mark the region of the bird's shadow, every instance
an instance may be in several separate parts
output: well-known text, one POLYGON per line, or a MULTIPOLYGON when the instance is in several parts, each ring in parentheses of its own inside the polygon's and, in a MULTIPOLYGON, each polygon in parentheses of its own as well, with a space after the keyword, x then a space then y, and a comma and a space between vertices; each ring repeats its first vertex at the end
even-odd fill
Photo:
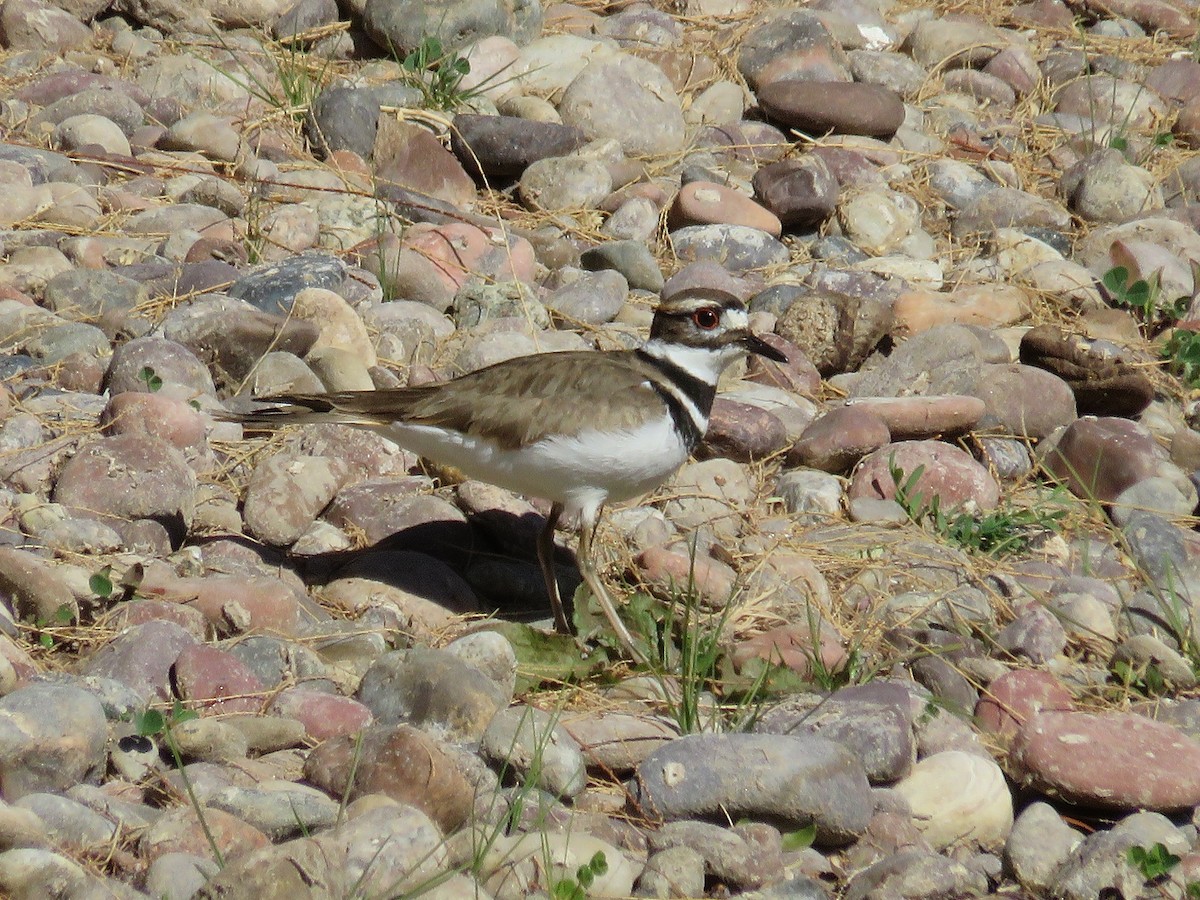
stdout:
MULTIPOLYGON (((469 612, 470 604, 464 602, 463 581, 478 601, 478 610, 521 621, 545 619, 552 613, 536 554, 536 537, 545 523, 545 517, 532 511, 520 515, 493 509, 477 515, 467 514, 467 522, 447 520, 428 522, 404 528, 367 547, 301 555, 266 547, 243 535, 221 535, 193 541, 199 545, 216 540, 230 541, 252 550, 271 567, 282 565, 295 571, 308 585, 322 585, 346 577, 367 578, 396 588, 456 612, 469 612), (447 568, 462 581, 445 577, 447 568)), ((560 546, 556 551, 556 568, 560 594, 570 616, 571 598, 582 581, 573 552, 560 546)))

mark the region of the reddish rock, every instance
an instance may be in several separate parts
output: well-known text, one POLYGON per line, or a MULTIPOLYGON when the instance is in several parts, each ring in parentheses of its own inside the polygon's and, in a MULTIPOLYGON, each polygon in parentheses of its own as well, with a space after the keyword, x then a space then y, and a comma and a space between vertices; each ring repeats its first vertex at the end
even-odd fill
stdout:
POLYGON ((746 380, 783 389, 810 397, 815 397, 821 389, 820 373, 800 348, 786 339, 774 334, 761 334, 760 339, 785 355, 788 361, 781 363, 754 354, 748 359, 746 380))
POLYGON ((1056 445, 1046 456, 1044 465, 1051 474, 1064 481, 1075 496, 1110 502, 1128 487, 1157 473, 1160 465, 1167 457, 1166 451, 1160 447, 1151 432, 1140 424, 1124 418, 1100 418, 1087 417, 1071 422, 1056 445))
POLYGON ((808 426, 789 451, 786 460, 789 465, 805 466, 836 474, 847 471, 861 460, 865 455, 890 443, 891 435, 886 422, 872 410, 855 405, 834 408, 808 426))
POLYGON ((371 726, 362 733, 361 739, 346 736, 328 740, 313 750, 305 764, 304 775, 314 784, 335 796, 347 794, 350 800, 369 794, 382 794, 420 809, 427 814, 447 833, 456 829, 471 813, 473 789, 458 767, 452 755, 442 748, 440 743, 412 726, 403 725, 371 726))
POLYGON ((752 182, 756 198, 788 228, 807 229, 815 227, 830 217, 835 211, 839 193, 839 183, 821 156, 811 153, 798 158, 782 160, 762 167, 755 174, 752 182))
POLYGON ((1164 98, 1182 104, 1200 97, 1200 63, 1194 59, 1182 58, 1164 60, 1150 69, 1145 79, 1145 85, 1164 98))
POLYGON ((299 720, 304 724, 307 736, 316 742, 354 734, 372 723, 373 717, 368 708, 352 698, 310 690, 303 687, 291 687, 277 694, 271 704, 269 712, 299 720))
POLYGON ((216 647, 200 644, 184 648, 177 658, 174 666, 175 686, 182 699, 188 700, 193 708, 198 708, 206 714, 219 714, 239 712, 255 713, 262 709, 265 687, 249 666, 233 655, 216 647))
POLYGON ((248 576, 209 574, 202 577, 171 578, 164 576, 151 577, 149 573, 138 589, 141 593, 149 597, 187 604, 199 610, 221 635, 231 635, 260 630, 286 635, 296 635, 303 624, 312 619, 312 614, 304 609, 293 590, 281 580, 265 576, 248 576))
POLYGON ((153 621, 124 630, 89 656, 80 666, 80 674, 87 676, 100 676, 114 679, 139 693, 148 700, 157 701, 171 698, 170 669, 179 655, 184 649, 197 643, 196 638, 172 622, 153 621))
POLYGON ((1069 7, 1061 0, 1034 0, 1034 2, 1017 5, 1011 10, 1010 17, 1016 27, 1037 28, 1046 27, 1072 29, 1075 24, 1074 15, 1069 7))
POLYGON ((647 549, 637 556, 638 576, 651 590, 669 597, 683 595, 691 588, 704 606, 714 609, 724 608, 732 596, 737 575, 732 568, 710 557, 697 554, 694 558, 688 553, 670 550, 664 547, 656 546, 647 549))
POLYGON ((868 455, 853 472, 848 493, 849 499, 895 499, 896 483, 890 471, 893 466, 903 470, 902 482, 907 482, 920 466, 922 472, 911 493, 920 494, 927 504, 933 496, 938 495, 941 508, 947 510, 971 501, 978 510, 994 509, 999 500, 999 485, 987 470, 963 450, 939 441, 908 441, 890 444, 868 455))
POLYGON ((64 465, 55 484, 53 497, 56 502, 94 514, 99 513, 122 518, 155 520, 167 529, 175 546, 182 542, 194 514, 196 479, 179 450, 159 438, 134 434, 125 434, 96 440, 87 445, 64 465))
POLYGON ((475 183, 459 161, 428 129, 392 116, 380 116, 373 152, 376 178, 386 187, 393 185, 443 200, 458 209, 469 209, 475 203, 475 183))
POLYGON ((265 543, 277 546, 291 545, 300 537, 348 479, 351 468, 341 459, 322 456, 297 456, 281 453, 267 459, 255 467, 247 487, 243 515, 248 531, 265 543))
POLYGON ((780 419, 765 409, 736 401, 718 397, 715 401, 710 415, 709 424, 698 455, 710 457, 719 456, 742 462, 760 461, 778 452, 787 446, 788 439, 786 427, 780 419))
POLYGON ((200 641, 208 640, 214 633, 212 626, 200 611, 184 604, 143 598, 139 597, 129 601, 117 603, 103 617, 101 624, 118 632, 130 627, 156 621, 164 621, 176 624, 200 641))
POLYGON ((740 672, 753 660, 763 660, 792 669, 803 677, 812 675, 814 660, 819 658, 822 666, 826 672, 837 672, 843 669, 848 661, 847 653, 840 640, 830 629, 823 629, 820 638, 820 647, 814 647, 813 630, 808 624, 789 623, 740 641, 732 647, 731 654, 734 665, 740 672))
POLYGON ((1200 745, 1173 727, 1135 714, 1044 711, 1027 721, 1017 734, 1009 760, 1024 783, 1050 796, 1091 807, 1118 810, 1142 809, 1167 813, 1188 810, 1200 803, 1200 745))
POLYGON ((776 215, 731 187, 703 181, 694 181, 683 186, 677 194, 668 212, 668 229, 672 230, 693 225, 726 223, 752 227, 778 237, 782 231, 781 222, 776 215))
POLYGON ((899 397, 861 397, 847 401, 846 408, 867 411, 882 419, 894 440, 910 440, 960 434, 971 430, 985 414, 985 403, 978 398, 964 395, 912 395, 899 397))
POLYGON ((129 434, 156 437, 180 449, 202 446, 206 435, 205 418, 200 412, 182 400, 161 394, 126 391, 111 397, 101 416, 101 426, 107 434, 129 434))
POLYGON ((1186 146, 1193 149, 1200 148, 1200 98, 1195 98, 1180 109, 1177 119, 1173 128, 1173 133, 1178 140, 1186 146))
POLYGON ((184 805, 166 811, 142 832, 138 846, 140 857, 149 863, 168 853, 186 853, 209 859, 212 852, 209 835, 220 849, 225 859, 234 859, 270 844, 270 840, 263 832, 228 813, 211 806, 204 807, 202 823, 196 810, 191 805, 184 805))
POLYGON ((323 517, 332 524, 361 533, 368 544, 375 544, 387 538, 394 538, 389 544, 390 549, 408 548, 433 551, 443 556, 452 547, 466 548, 471 546, 470 528, 463 513, 447 501, 422 491, 427 490, 428 480, 403 476, 393 479, 374 479, 353 484, 339 491, 323 517), (411 530, 416 537, 416 541, 399 539, 399 534, 411 530))

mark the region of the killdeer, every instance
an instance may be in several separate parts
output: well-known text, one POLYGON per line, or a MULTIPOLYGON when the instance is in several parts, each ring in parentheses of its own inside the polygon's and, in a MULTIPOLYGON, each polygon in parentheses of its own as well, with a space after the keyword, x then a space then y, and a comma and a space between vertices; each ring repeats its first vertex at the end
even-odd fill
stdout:
POLYGON ((752 352, 782 362, 786 357, 749 330, 747 310, 739 298, 723 292, 691 290, 664 300, 655 312, 648 341, 634 351, 572 351, 518 357, 469 373, 449 382, 416 387, 317 394, 290 394, 259 398, 267 406, 230 418, 248 425, 270 426, 337 421, 378 431, 402 447, 442 465, 521 494, 551 500, 552 508, 537 541, 537 554, 558 631, 571 633, 553 569, 554 531, 564 512, 578 522, 580 572, 628 653, 636 662, 645 662, 591 563, 591 543, 603 505, 643 495, 661 484, 686 461, 706 431, 719 377, 728 365, 752 352))

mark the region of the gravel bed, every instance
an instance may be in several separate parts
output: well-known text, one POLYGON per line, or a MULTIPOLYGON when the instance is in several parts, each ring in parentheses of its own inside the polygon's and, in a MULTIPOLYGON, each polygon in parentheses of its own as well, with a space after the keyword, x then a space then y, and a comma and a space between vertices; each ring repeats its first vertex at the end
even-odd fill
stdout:
MULTIPOLYGON (((761 898, 1186 897, 1200 889, 1200 534, 1196 531, 1200 453, 1200 71, 1195 0, 1036 0, 1026 4, 725 0, 590 3, 374 0, 178 4, 172 0, 3 0, 0 24, 0 896, 19 898, 757 897, 761 898), (575 594, 579 642, 554 633, 533 546, 549 505, 432 467, 378 434, 335 424, 247 434, 226 416, 254 395, 423 385, 529 352, 636 347, 661 295, 699 287, 737 294, 784 363, 755 359, 727 374, 700 452, 652 497, 608 511, 597 540, 601 568, 653 662, 632 666, 583 592, 575 594)), ((559 533, 558 565, 565 596, 579 584, 569 529, 559 533)))

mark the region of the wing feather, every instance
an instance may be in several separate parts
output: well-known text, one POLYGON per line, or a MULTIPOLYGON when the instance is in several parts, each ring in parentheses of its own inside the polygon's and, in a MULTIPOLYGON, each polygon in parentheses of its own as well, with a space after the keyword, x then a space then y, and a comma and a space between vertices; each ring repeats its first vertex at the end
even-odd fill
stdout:
POLYGON ((447 383, 369 391, 348 391, 319 394, 288 394, 262 398, 260 402, 271 405, 237 417, 244 424, 271 426, 331 421, 376 428, 399 422, 444 427, 475 436, 488 436, 506 449, 529 445, 551 434, 573 434, 588 428, 634 428, 663 411, 661 400, 649 386, 647 373, 636 356, 626 351, 571 351, 514 358, 473 372, 447 383), (613 396, 644 393, 648 403, 610 404, 613 396))

